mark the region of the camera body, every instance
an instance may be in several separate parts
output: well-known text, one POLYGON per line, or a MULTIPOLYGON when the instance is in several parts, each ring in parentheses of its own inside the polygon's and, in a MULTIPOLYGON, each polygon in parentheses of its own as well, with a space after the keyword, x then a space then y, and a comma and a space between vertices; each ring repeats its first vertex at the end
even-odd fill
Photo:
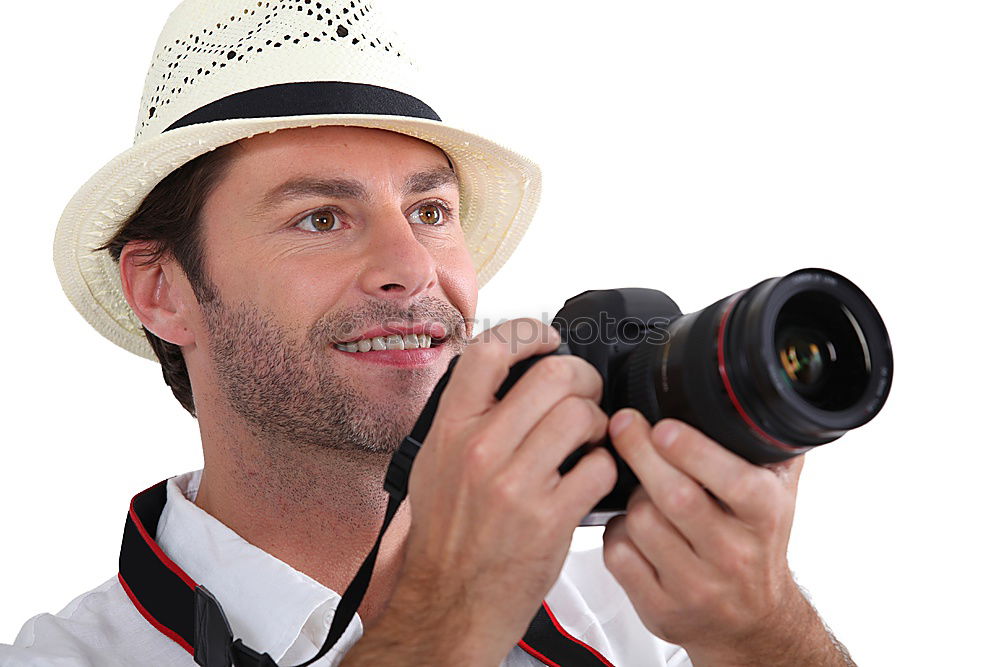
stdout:
MULTIPOLYGON (((657 406, 647 399, 637 403, 633 399, 639 393, 628 388, 628 358, 644 343, 667 343, 670 339, 669 326, 683 316, 681 310, 671 298, 661 291, 645 288, 619 288, 604 290, 588 290, 569 299, 554 317, 552 324, 560 333, 561 345, 553 354, 573 354, 587 360, 601 375, 604 387, 600 408, 610 416, 623 407, 633 407, 639 410, 653 423, 663 418, 657 406)), ((638 484, 635 474, 613 448, 607 438, 603 442, 581 447, 562 464, 561 471, 566 472, 593 446, 606 446, 613 452, 618 474, 615 488, 599 502, 583 520, 580 525, 604 525, 612 517, 623 512, 630 495, 638 484)), ((536 359, 527 360, 524 367, 511 372, 519 377, 536 359)))

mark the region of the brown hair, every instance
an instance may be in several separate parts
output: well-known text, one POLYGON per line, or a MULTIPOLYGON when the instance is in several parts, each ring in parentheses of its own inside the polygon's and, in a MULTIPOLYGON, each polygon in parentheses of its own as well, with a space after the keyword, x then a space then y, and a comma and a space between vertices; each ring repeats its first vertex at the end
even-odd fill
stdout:
MULTIPOLYGON (((159 263, 166 257, 174 257, 185 272, 200 303, 208 303, 216 298, 215 290, 205 275, 203 249, 201 244, 199 219, 206 199, 224 175, 231 161, 235 144, 229 144, 198 157, 176 169, 158 183, 129 218, 121 226, 115 236, 95 251, 108 251, 115 262, 119 262, 124 246, 133 241, 151 242, 148 249, 140 252, 145 264, 159 263)), ((195 417, 196 411, 188 372, 179 346, 165 341, 143 327, 145 334, 161 365, 164 379, 181 405, 195 417)))

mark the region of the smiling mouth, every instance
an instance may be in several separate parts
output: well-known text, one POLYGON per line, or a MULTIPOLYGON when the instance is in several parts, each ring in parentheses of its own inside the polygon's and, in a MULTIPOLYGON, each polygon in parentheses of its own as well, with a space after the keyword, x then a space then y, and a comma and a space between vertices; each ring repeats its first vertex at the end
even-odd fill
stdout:
POLYGON ((360 339, 349 343, 338 343, 334 346, 339 350, 354 353, 366 353, 370 351, 424 349, 438 346, 444 342, 445 338, 435 338, 428 334, 393 334, 391 335, 360 339))

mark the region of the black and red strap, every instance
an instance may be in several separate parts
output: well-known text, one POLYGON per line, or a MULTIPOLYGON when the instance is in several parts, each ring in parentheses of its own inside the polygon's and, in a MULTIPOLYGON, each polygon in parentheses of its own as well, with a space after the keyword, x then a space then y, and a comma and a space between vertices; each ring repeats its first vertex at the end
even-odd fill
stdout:
POLYGON ((207 667, 278 667, 267 654, 259 654, 235 639, 221 606, 206 588, 199 585, 163 552, 154 539, 159 519, 166 502, 166 480, 136 495, 132 500, 125 527, 120 555, 118 579, 127 595, 141 615, 160 632, 191 654, 197 664, 207 667))
POLYGON ((166 480, 136 495, 132 501, 125 526, 119 564, 119 580, 124 590, 139 612, 158 630, 193 654, 195 639, 194 614, 197 584, 163 552, 155 541, 155 533, 159 518, 166 501, 166 480))
MULTIPOLYGON (((268 653, 258 653, 234 637, 221 606, 204 586, 199 585, 163 552, 154 540, 159 519, 166 502, 166 480, 133 497, 125 527, 119 565, 119 581, 136 608, 154 628, 192 654, 195 662, 203 667, 278 667, 268 653)), ((543 603, 518 646, 541 662, 552 667, 613 667, 598 651, 568 634, 555 618, 547 604, 543 603)), ((339 638, 342 630, 335 635, 333 625, 323 649, 306 665, 325 654, 339 638)), ((339 608, 349 609, 346 590, 339 608)), ((367 579, 360 591, 367 587, 367 579)), ((356 608, 349 611, 352 617, 356 608)))
POLYGON ((532 620, 524 637, 518 644, 523 650, 550 667, 571 666, 597 666, 614 667, 611 663, 595 649, 569 634, 557 620, 545 601, 532 620))

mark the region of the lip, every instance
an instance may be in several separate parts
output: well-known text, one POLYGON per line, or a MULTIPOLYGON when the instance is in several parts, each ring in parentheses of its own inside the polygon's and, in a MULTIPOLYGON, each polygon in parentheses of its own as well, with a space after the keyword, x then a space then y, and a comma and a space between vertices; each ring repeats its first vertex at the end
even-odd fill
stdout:
POLYGON ((343 340, 335 341, 335 343, 344 344, 355 342, 362 339, 380 336, 416 334, 429 334, 435 341, 439 341, 447 337, 448 333, 446 328, 443 324, 436 322, 430 322, 428 323, 416 323, 408 325, 392 326, 381 326, 369 329, 362 333, 351 338, 343 340))
POLYGON ((440 358, 445 345, 428 348, 418 348, 399 350, 372 350, 368 352, 349 352, 337 349, 335 345, 331 345, 330 349, 339 354, 353 358, 355 361, 402 368, 416 368, 435 364, 440 358))

